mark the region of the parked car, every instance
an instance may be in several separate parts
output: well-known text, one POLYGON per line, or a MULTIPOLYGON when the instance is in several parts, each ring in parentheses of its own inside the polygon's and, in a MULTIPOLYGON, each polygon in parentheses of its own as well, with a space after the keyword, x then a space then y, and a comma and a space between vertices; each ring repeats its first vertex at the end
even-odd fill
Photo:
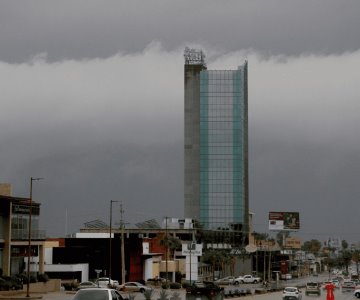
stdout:
POLYGON ((346 280, 341 284, 341 286, 342 292, 346 292, 353 291, 356 289, 356 283, 354 281, 346 280))
POLYGON ((301 300, 302 298, 302 294, 300 290, 296 287, 285 287, 282 294, 282 299, 285 300, 301 300))
POLYGON ((335 287, 336 288, 340 288, 340 281, 337 279, 333 279, 331 280, 333 284, 335 287))
POLYGON ((241 283, 257 283, 261 282, 261 278, 259 277, 254 276, 250 275, 243 275, 245 276, 240 276, 234 280, 234 284, 237 285, 241 283))
POLYGON ((356 298, 360 298, 360 289, 355 289, 354 294, 354 295, 356 298))
POLYGON ((186 287, 186 292, 189 293, 196 295, 200 295, 213 296, 218 294, 224 291, 224 288, 223 288, 212 282, 203 282, 197 281, 193 283, 193 284, 186 287))
POLYGON ((110 279, 107 277, 101 277, 97 279, 95 283, 99 287, 107 288, 110 282, 110 286, 114 288, 118 287, 119 285, 118 281, 116 280, 110 279))
POLYGON ((126 282, 125 284, 119 285, 117 289, 121 291, 130 292, 139 292, 143 293, 148 290, 152 290, 153 289, 145 285, 138 282, 126 282))
POLYGON ((117 291, 113 289, 103 288, 89 288, 85 289, 81 289, 79 291, 78 290, 72 300, 87 300, 91 299, 102 300, 128 300, 128 298, 126 298, 117 291))
POLYGON ((81 282, 76 288, 76 290, 78 290, 88 288, 95 288, 99 286, 95 283, 90 281, 83 281, 85 282, 81 282))
POLYGON ((288 274, 281 274, 281 279, 284 280, 291 280, 292 278, 292 274, 286 273, 288 274))
POLYGON ((165 278, 157 277, 153 277, 155 278, 151 278, 147 279, 147 282, 150 284, 158 285, 167 281, 166 280, 165 278))
POLYGON ((235 278, 234 276, 226 276, 226 277, 215 280, 214 283, 218 284, 219 285, 229 285, 234 284, 235 278))
POLYGON ((305 295, 315 294, 319 296, 321 295, 321 291, 320 284, 317 282, 307 282, 306 284, 305 291, 305 295))

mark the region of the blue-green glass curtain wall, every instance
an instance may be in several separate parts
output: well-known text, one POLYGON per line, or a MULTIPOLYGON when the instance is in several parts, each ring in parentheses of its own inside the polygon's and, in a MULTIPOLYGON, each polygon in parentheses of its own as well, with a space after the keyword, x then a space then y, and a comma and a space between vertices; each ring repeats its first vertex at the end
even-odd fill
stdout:
POLYGON ((244 86, 243 69, 232 71, 201 71, 200 76, 200 222, 207 228, 211 229, 228 228, 233 224, 244 223, 245 198, 244 193, 244 128, 243 124, 244 118, 244 86))

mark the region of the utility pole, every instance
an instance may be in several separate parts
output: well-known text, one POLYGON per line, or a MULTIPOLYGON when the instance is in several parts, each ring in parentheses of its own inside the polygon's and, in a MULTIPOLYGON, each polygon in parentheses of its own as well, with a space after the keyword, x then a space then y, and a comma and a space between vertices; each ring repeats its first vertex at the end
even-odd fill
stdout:
POLYGON ((32 197, 33 181, 36 181, 44 179, 42 178, 35 178, 31 177, 30 180, 30 190, 29 205, 29 209, 28 236, 28 250, 27 257, 28 255, 27 266, 27 282, 26 297, 30 297, 30 267, 31 247, 31 242, 32 234, 31 236, 32 218, 32 197))
POLYGON ((165 230, 166 234, 165 239, 165 244, 166 248, 165 253, 165 258, 166 274, 166 287, 168 283, 168 242, 169 244, 168 236, 167 218, 168 218, 166 215, 165 220, 165 230))
POLYGON ((124 221, 123 216, 124 212, 122 202, 120 205, 120 214, 121 218, 120 220, 121 238, 121 281, 123 285, 125 282, 125 260, 124 241, 124 221))
POLYGON ((120 202, 115 200, 110 200, 110 220, 109 237, 109 283, 108 281, 109 286, 111 285, 112 267, 112 204, 115 202, 120 202))

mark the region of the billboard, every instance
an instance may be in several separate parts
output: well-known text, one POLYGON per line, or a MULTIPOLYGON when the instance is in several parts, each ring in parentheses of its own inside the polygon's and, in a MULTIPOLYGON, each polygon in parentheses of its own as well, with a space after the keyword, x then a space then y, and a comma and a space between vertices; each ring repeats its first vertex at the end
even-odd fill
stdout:
POLYGON ((292 249, 301 249, 301 240, 299 238, 293 237, 289 237, 285 239, 285 248, 292 249))
POLYGON ((296 231, 300 229, 300 225, 299 212, 269 212, 269 230, 280 231, 296 231))

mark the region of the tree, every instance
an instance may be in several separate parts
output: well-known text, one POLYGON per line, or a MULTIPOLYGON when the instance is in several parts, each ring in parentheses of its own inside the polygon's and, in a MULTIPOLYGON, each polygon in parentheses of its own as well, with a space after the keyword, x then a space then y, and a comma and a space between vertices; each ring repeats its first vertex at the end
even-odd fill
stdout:
POLYGON ((220 271, 222 266, 221 260, 222 261, 224 257, 224 255, 223 250, 211 249, 209 249, 204 252, 202 257, 202 261, 211 265, 212 266, 213 276, 213 280, 215 280, 215 271, 220 271))
POLYGON ((267 233, 259 233, 254 231, 252 234, 253 235, 255 240, 255 245, 256 243, 256 241, 268 240, 269 236, 269 234, 267 233))
POLYGON ((339 258, 339 265, 343 267, 345 266, 346 271, 346 275, 348 275, 348 268, 350 264, 352 259, 352 255, 351 251, 347 250, 343 250, 340 257, 339 258))
POLYGON ((349 245, 348 246, 348 242, 346 240, 342 240, 341 245, 342 243, 342 248, 343 250, 347 250, 349 245))
MULTIPOLYGON (((180 249, 182 245, 180 240, 179 239, 179 238, 173 236, 165 235, 163 239, 161 240, 160 241, 160 245, 166 247, 166 250, 172 252, 170 253, 174 254, 175 250, 180 249)), ((169 253, 167 253, 168 258, 169 257, 169 253)))
POLYGON ((320 252, 322 245, 322 244, 319 240, 313 239, 312 240, 304 242, 303 247, 302 245, 302 250, 306 252, 310 252, 315 254, 316 255, 320 252))
POLYGON ((359 270, 360 254, 360 250, 357 249, 353 251, 352 255, 352 259, 356 264, 356 268, 357 274, 359 274, 359 270))
POLYGON ((336 259, 330 258, 331 257, 326 257, 323 262, 327 267, 328 269, 329 274, 329 278, 330 278, 330 274, 332 270, 337 264, 337 263, 336 259))
POLYGON ((290 232, 288 231, 279 231, 276 236, 276 240, 279 245, 282 246, 284 245, 285 239, 289 237, 290 236, 290 232))

